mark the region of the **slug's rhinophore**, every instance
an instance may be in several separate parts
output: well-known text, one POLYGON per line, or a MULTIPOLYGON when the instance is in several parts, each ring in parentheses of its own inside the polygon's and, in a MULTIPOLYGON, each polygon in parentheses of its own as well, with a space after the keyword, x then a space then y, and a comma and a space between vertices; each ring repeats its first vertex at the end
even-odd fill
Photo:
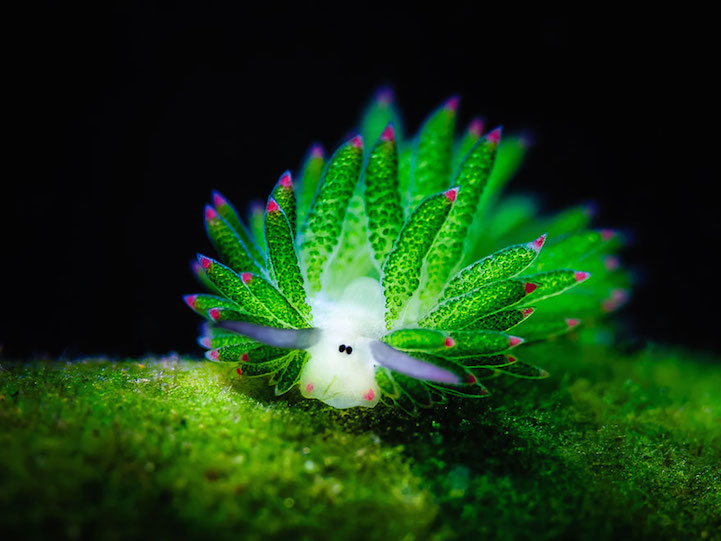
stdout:
POLYGON ((527 146, 522 137, 501 137, 500 127, 483 135, 482 123, 475 119, 460 138, 453 137, 458 101, 454 96, 429 116, 414 139, 404 140, 389 90, 378 92, 361 122, 361 134, 344 143, 326 162, 321 147, 313 146, 295 183, 288 171, 280 176, 265 205, 252 207, 246 226, 230 203, 216 191, 205 211, 205 228, 222 262, 199 255, 194 270, 210 292, 184 297, 189 306, 207 319, 200 341, 209 360, 238 363, 238 372, 247 377, 270 375, 278 395, 299 384, 301 394, 339 408, 394 403, 409 411, 445 400, 447 395, 482 397, 490 394, 482 381, 503 375, 525 378, 545 378, 548 372, 523 360, 527 344, 554 338, 583 324, 589 326, 625 301, 628 279, 612 252, 620 246, 619 236, 610 230, 589 230, 589 209, 576 207, 552 219, 537 217, 532 198, 500 198, 501 189, 518 166, 527 146))

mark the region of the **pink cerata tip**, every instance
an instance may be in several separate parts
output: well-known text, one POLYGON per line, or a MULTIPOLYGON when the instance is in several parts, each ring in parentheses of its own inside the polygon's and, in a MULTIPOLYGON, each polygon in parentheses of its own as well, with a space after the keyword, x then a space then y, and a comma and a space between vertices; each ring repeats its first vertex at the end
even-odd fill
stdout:
POLYGON ((243 283, 247 284, 247 283, 251 282, 251 281, 253 277, 252 273, 247 272, 241 274, 241 278, 243 282, 243 283))
POLYGON ((205 219, 208 220, 213 220, 217 218, 217 213, 215 209, 209 205, 206 205, 205 210, 205 219))
POLYGON ((197 296, 198 295, 188 295, 184 297, 184 300, 189 307, 194 309, 195 307, 195 303, 197 296))
POLYGON ((243 374, 242 370, 239 366, 236 370, 237 374, 240 376, 244 375, 243 374))
POLYGON ((395 132, 392 124, 388 124, 381 134, 380 139, 386 141, 395 141, 395 132))
POLYGON ((267 212, 274 212, 279 210, 279 206, 275 200, 271 198, 268 202, 266 208, 267 212))
POLYGON ((524 317, 527 317, 534 313, 534 308, 524 308, 526 309, 522 309, 521 312, 524 317))
POLYGON ((515 356, 511 355, 507 355, 506 358, 509 363, 513 363, 517 362, 517 358, 515 356))
POLYGON ((199 342, 202 347, 209 348, 211 347, 211 338, 209 337, 204 337, 200 339, 199 342))
POLYGON ((221 310, 218 308, 211 308, 208 312, 209 317, 214 321, 218 321, 218 318, 219 320, 221 314, 221 310))
POLYGON ((600 231, 603 242, 606 242, 610 240, 615 237, 616 233, 614 230, 610 229, 603 229, 600 231))
POLYGON ((611 293, 611 299, 619 305, 623 304, 627 301, 629 297, 628 292, 624 289, 614 289, 611 293))
POLYGON ((542 235, 532 242, 532 244, 531 248, 537 252, 540 251, 544 244, 546 240, 547 234, 542 235))
POLYGON ((200 257, 199 255, 199 261, 203 269, 206 270, 210 267, 212 263, 211 259, 201 255, 200 257))
POLYGON ((535 284, 531 282, 526 282, 524 285, 524 290, 526 294, 530 294, 539 287, 535 284))
POLYGON ((223 206, 227 204, 227 200, 219 193, 217 192, 213 192, 212 196, 213 204, 216 208, 217 207, 223 206))
POLYGON ((483 122, 481 118, 474 118, 469 125, 468 132, 472 135, 478 137, 482 136, 484 126, 483 122))
POLYGON ((459 189, 460 188, 456 187, 451 189, 444 192, 444 194, 451 202, 455 202, 456 200, 459 189))
POLYGON ((361 135, 358 135, 351 139, 351 145, 356 148, 363 148, 363 139, 361 135))
POLYGON ((514 347, 522 343, 524 340, 523 338, 514 336, 510 336, 509 339, 509 347, 514 347))
POLYGON ((460 98, 458 96, 454 95, 445 102, 444 107, 447 110, 455 112, 458 108, 460 102, 460 98))
POLYGON ((569 328, 572 328, 577 326, 580 324, 580 320, 576 318, 569 318, 565 320, 565 321, 569 328))
POLYGON ((604 266, 606 270, 611 271, 618 269, 620 266, 620 260, 615 256, 607 256, 604 260, 604 266))
POLYGON ((246 362, 247 362, 249 358, 247 353, 244 353, 241 357, 241 361, 246 362))
POLYGON ((498 127, 487 134, 486 137, 489 141, 495 144, 499 143, 501 137, 502 129, 501 127, 498 127))
POLYGON ((310 156, 313 158, 323 158, 324 156, 324 150, 321 144, 316 144, 314 145, 313 145, 310 152, 310 156))
POLYGON ((214 349, 207 352, 206 353, 207 357, 211 360, 217 361, 219 358, 219 353, 217 349, 214 349))
POLYGON ((309 393, 313 391, 314 387, 313 383, 308 383, 306 386, 306 391, 309 393))
POLYGON ((589 272, 580 271, 576 271, 578 272, 575 272, 575 278, 577 282, 581 282, 587 279, 591 276, 589 272))
POLYGON ((369 389, 363 396, 363 398, 370 402, 371 401, 375 398, 375 393, 373 389, 369 389))
POLYGON ((292 184, 291 175, 289 171, 286 171, 281 177, 279 181, 281 186, 288 188, 292 188, 292 184))
POLYGON ((452 347, 456 344, 455 343, 454 339, 450 337, 446 337, 444 343, 445 346, 448 347, 452 347))
POLYGON ((472 374, 468 374, 466 381, 469 384, 473 384, 477 383, 477 378, 472 374))
POLYGON ((378 104, 383 105, 388 105, 392 103, 393 99, 393 90, 388 87, 383 87, 378 90, 376 96, 376 100, 378 104))

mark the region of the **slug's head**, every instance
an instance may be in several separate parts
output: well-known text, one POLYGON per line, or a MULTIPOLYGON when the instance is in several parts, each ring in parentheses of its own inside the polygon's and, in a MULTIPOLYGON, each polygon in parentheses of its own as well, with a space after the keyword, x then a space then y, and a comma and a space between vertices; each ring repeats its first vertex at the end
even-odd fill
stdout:
POLYGON ((300 388, 302 395, 307 398, 315 398, 336 408, 347 408, 355 406, 374 407, 379 399, 380 391, 375 381, 375 369, 369 346, 369 339, 350 332, 343 333, 332 329, 322 331, 318 342, 309 349, 310 357, 301 375, 300 388))
POLYGON ((315 299, 313 306, 314 321, 319 329, 318 341, 308 349, 310 357, 301 374, 300 389, 303 396, 317 399, 336 408, 347 408, 355 406, 372 407, 378 403, 380 392, 375 380, 375 363, 368 344, 383 333, 383 296, 378 282, 369 278, 359 278, 348 285, 337 299, 315 299))

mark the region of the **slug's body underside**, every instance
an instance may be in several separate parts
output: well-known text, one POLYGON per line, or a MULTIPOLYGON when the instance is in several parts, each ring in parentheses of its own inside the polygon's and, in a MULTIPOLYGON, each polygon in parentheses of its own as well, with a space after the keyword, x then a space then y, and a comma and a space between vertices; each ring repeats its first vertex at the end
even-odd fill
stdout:
POLYGON ((533 356, 533 344, 563 335, 583 324, 589 328, 627 298, 628 278, 613 254, 621 243, 614 231, 589 229, 590 213, 587 207, 573 208, 551 219, 538 216, 532 198, 500 198, 501 190, 518 166, 527 147, 522 137, 502 137, 500 128, 483 135, 482 123, 475 119, 462 137, 453 137, 458 100, 452 98, 430 115, 412 141, 402 139, 399 118, 388 90, 379 91, 363 117, 360 134, 344 144, 326 161, 319 146, 311 148, 296 182, 288 171, 279 178, 266 204, 252 207, 246 223, 217 191, 204 213, 208 234, 222 262, 200 255, 193 269, 209 293, 185 296, 188 305, 208 320, 199 341, 210 360, 236 363, 244 377, 269 376, 279 395, 299 384, 302 396, 318 399, 336 408, 394 403, 409 411, 445 400, 447 396, 482 397, 490 394, 483 381, 504 375, 526 378, 545 378, 548 372, 526 361, 533 356))

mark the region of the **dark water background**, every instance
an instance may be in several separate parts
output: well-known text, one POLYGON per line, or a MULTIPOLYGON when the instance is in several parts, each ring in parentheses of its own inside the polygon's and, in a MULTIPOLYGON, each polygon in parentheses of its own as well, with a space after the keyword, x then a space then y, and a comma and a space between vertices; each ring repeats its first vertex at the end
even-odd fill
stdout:
POLYGON ((186 4, 169 7, 149 2, 133 7, 47 5, 38 12, 16 48, 23 70, 11 83, 22 88, 20 101, 11 104, 22 116, 31 156, 9 178, 10 197, 4 197, 5 307, 0 335, 4 356, 105 354, 134 355, 150 352, 194 351, 197 319, 183 304, 180 296, 196 289, 187 264, 197 251, 209 252, 201 212, 212 188, 218 188, 242 208, 251 198, 264 197, 281 172, 297 166, 310 143, 319 140, 330 150, 346 136, 374 88, 383 83, 394 84, 409 127, 415 129, 429 111, 454 92, 462 96, 460 125, 481 113, 491 125, 503 123, 506 130, 531 130, 537 144, 512 188, 537 192, 549 211, 593 199, 599 204, 598 224, 633 230, 636 242, 625 252, 625 261, 639 270, 640 282, 625 314, 627 335, 719 351, 716 333, 720 300, 717 273, 719 226, 717 184, 718 126, 711 118, 711 39, 704 14, 655 13, 636 16, 618 12, 575 18, 520 13, 493 14, 478 3, 448 4, 423 13, 376 4, 339 5, 331 11, 312 4, 250 12, 236 3, 222 9, 186 4))

